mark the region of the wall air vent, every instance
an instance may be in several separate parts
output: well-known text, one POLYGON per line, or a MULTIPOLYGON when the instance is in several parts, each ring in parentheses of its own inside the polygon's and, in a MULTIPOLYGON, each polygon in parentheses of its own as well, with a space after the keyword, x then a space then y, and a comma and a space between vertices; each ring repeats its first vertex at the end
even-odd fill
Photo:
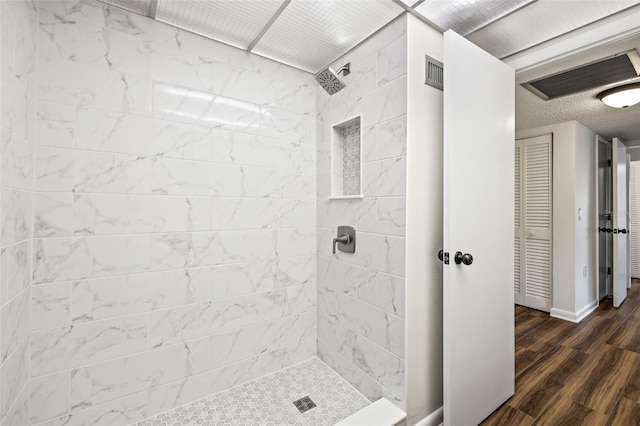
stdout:
POLYGON ((640 57, 635 49, 611 57, 538 79, 523 83, 522 86, 545 100, 549 100, 585 91, 635 78, 640 75, 640 57))
POLYGON ((427 55, 425 55, 425 84, 434 87, 438 89, 443 90, 443 63, 427 55))

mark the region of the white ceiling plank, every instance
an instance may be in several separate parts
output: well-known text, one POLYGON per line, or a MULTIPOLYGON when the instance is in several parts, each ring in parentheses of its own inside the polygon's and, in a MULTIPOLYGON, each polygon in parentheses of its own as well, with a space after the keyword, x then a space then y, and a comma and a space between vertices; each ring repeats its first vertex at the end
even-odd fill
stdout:
POLYGON ((451 29, 463 36, 472 32, 479 28, 532 2, 532 0, 513 0, 509 1, 499 0, 459 0, 455 1, 439 0, 427 0, 416 6, 415 10, 426 17, 437 25, 445 30, 451 29))
POLYGON ((255 40, 281 6, 284 0, 192 0, 188 1, 180 0, 159 0, 157 9, 156 20, 167 23, 246 50, 251 43, 255 40))
POLYGON ((503 58, 557 37, 640 3, 640 0, 614 0, 610 1, 594 0, 540 0, 468 36, 468 39, 499 58, 503 58))
POLYGON ((403 12, 401 7, 388 0, 361 0, 355 1, 333 0, 314 1, 300 0, 293 0, 290 4, 257 44, 253 51, 269 58, 313 72, 317 72, 385 25, 403 12))
POLYGON ((518 74, 529 70, 599 46, 609 44, 615 41, 634 36, 640 34, 640 5, 638 5, 576 30, 528 49, 502 60, 513 67, 518 74))

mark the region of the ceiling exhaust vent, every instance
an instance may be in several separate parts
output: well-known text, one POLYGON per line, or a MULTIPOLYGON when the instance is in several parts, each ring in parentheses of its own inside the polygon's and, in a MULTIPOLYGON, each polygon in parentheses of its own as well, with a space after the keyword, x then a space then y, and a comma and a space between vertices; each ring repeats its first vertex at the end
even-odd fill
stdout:
POLYGON ((549 100, 585 91, 635 78, 640 75, 640 57, 635 49, 611 57, 538 79, 523 84, 521 85, 544 100, 549 100))

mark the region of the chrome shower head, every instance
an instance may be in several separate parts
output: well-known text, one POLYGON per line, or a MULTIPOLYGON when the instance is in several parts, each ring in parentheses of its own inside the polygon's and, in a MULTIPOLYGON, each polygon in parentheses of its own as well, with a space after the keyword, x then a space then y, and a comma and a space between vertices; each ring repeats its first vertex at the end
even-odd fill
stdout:
POLYGON ((345 76, 350 73, 350 62, 345 65, 336 72, 333 71, 330 67, 322 71, 316 75, 316 80, 326 92, 330 95, 332 95, 343 89, 346 85, 337 77, 341 72, 345 76))

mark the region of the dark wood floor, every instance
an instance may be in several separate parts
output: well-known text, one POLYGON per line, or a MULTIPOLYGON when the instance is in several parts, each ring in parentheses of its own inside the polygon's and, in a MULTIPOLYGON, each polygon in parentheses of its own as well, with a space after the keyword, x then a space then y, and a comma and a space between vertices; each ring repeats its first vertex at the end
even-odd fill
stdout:
POLYGON ((633 280, 628 296, 620 308, 612 308, 611 299, 604 299, 597 310, 578 325, 551 317, 546 313, 518 306, 515 310, 515 344, 516 386, 514 395, 481 424, 486 425, 622 425, 640 425, 640 280, 633 280))

